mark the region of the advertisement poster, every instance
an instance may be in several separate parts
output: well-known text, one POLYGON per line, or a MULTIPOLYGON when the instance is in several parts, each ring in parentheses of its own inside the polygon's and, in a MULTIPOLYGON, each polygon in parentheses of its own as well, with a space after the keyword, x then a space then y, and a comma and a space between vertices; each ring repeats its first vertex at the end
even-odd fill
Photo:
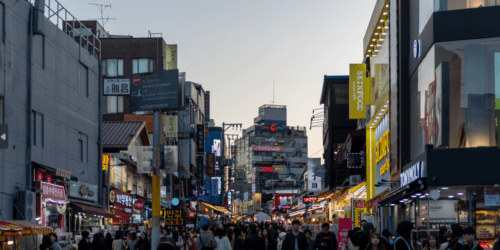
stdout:
POLYGON ((348 236, 348 232, 351 230, 352 226, 352 220, 349 218, 339 218, 337 238, 338 244, 338 250, 346 250, 347 248, 347 243, 349 239, 348 236))
POLYGON ((361 214, 364 213, 366 213, 366 201, 362 199, 352 199, 352 207, 353 219, 354 227, 360 227, 361 218, 361 214))

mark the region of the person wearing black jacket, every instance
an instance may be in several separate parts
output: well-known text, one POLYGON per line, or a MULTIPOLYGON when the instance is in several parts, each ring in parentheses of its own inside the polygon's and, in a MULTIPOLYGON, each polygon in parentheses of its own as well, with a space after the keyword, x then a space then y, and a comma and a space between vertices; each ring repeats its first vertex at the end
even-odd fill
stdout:
POLYGON ((292 222, 293 231, 287 234, 283 242, 282 249, 280 250, 307 250, 308 248, 306 235, 303 233, 299 231, 300 227, 300 223, 297 219, 292 222))
POLYGON ((90 233, 87 231, 83 231, 82 234, 82 238, 79 242, 78 245, 78 249, 81 250, 91 250, 91 247, 89 242, 88 241, 90 238, 90 233))
POLYGON ((360 250, 365 250, 367 247, 369 243, 371 235, 377 231, 374 226, 373 223, 366 223, 363 227, 363 233, 357 237, 357 240, 353 243, 360 248, 358 249, 360 250))
POLYGON ((106 250, 110 250, 112 249, 112 245, 113 239, 111 233, 107 233, 106 236, 105 241, 104 239, 105 248, 106 250))
POLYGON ((243 238, 241 234, 241 229, 237 227, 234 230, 235 235, 234 244, 234 249, 232 250, 242 250, 243 238))
POLYGON ((402 221, 402 222, 398 224, 396 233, 397 231, 398 237, 395 239, 394 244, 394 249, 397 250, 412 250, 412 249, 409 242, 411 242, 411 232, 413 228, 413 223, 408 221, 402 221))
POLYGON ((336 250, 338 247, 337 238, 335 234, 329 230, 329 224, 327 223, 323 223, 322 226, 322 232, 317 235, 313 246, 319 250, 336 250))
POLYGON ((460 250, 463 246, 460 240, 462 238, 463 234, 463 228, 458 224, 453 224, 451 225, 452 235, 450 241, 450 243, 448 248, 454 250, 460 250))
POLYGON ((264 240, 265 246, 265 250, 277 250, 276 242, 274 240, 269 232, 271 230, 265 229, 263 229, 262 234, 262 236, 264 240))
POLYGON ((278 238, 276 232, 273 228, 273 225, 271 224, 270 223, 268 227, 268 231, 271 241, 272 239, 275 243, 277 238, 278 238))
POLYGON ((135 248, 134 250, 151 250, 151 246, 148 240, 147 239, 147 235, 144 233, 142 233, 138 242, 136 243, 135 248))
POLYGON ((265 242, 261 235, 260 237, 258 234, 257 227, 254 223, 249 226, 249 233, 246 237, 241 247, 244 250, 261 250, 265 249, 265 242))
POLYGON ((94 250, 105 250, 105 246, 102 240, 102 236, 100 233, 96 233, 93 238, 93 242, 91 244, 91 249, 94 250))

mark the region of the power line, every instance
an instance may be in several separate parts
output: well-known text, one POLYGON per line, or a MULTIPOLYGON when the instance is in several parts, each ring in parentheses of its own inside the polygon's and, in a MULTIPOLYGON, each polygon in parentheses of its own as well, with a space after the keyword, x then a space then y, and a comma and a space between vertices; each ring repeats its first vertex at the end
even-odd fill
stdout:
POLYGON ((107 8, 111 9, 111 4, 107 5, 91 3, 88 4, 93 5, 94 5, 98 8, 101 13, 101 18, 93 19, 90 20, 101 20, 102 27, 104 28, 105 24, 110 20, 116 20, 116 18, 109 18, 109 16, 105 18, 104 17, 104 13, 107 8))

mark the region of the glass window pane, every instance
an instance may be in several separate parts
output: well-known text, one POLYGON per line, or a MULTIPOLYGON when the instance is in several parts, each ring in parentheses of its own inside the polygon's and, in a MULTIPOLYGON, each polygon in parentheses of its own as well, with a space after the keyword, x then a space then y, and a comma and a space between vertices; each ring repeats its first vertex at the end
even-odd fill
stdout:
POLYGON ((107 109, 108 107, 107 113, 117 113, 117 96, 108 96, 107 99, 107 109))
POLYGON ((150 64, 149 68, 150 72, 155 71, 153 70, 154 66, 153 68, 154 63, 153 65, 153 59, 150 59, 150 64))
POLYGON ((106 68, 107 70, 106 63, 107 63, 106 60, 102 60, 102 69, 103 75, 106 75, 106 68))
POLYGON ((139 73, 138 72, 138 61, 139 60, 135 59, 133 61, 133 74, 139 73))
POLYGON ((118 62, 118 74, 119 76, 123 76, 123 59, 119 59, 118 62))
POLYGON ((103 96, 103 107, 102 105, 103 109, 102 110, 103 114, 106 114, 107 112, 107 96, 103 96))
POLYGON ((148 72, 148 59, 139 59, 139 72, 137 73, 143 73, 148 72))
POLYGON ((118 96, 118 113, 123 113, 124 111, 123 112, 124 106, 124 100, 123 96, 118 96))
POLYGON ((111 77, 116 76, 117 76, 117 59, 107 59, 107 75, 111 77))

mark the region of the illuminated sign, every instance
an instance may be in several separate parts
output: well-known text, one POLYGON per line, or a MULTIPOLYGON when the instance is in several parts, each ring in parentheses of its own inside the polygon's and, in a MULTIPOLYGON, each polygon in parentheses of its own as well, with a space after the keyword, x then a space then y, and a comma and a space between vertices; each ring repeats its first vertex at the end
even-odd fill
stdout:
POLYGON ((274 161, 280 161, 280 162, 284 161, 284 157, 280 156, 281 157, 274 157, 274 161))
POLYGON ((350 64, 349 89, 349 119, 366 119, 366 105, 371 105, 371 82, 370 78, 366 77, 366 64, 350 64))
POLYGON ((282 167, 275 167, 269 166, 265 166, 263 167, 259 167, 259 170, 262 172, 273 172, 282 171, 285 169, 282 167))
POLYGON ((109 164, 110 158, 110 154, 102 154, 102 170, 105 171, 109 170, 109 164))
POLYGON ((278 152, 280 151, 280 147, 278 146, 252 146, 252 151, 265 151, 274 152, 278 152))
POLYGON ((390 166, 390 161, 389 157, 386 157, 388 155, 389 149, 389 136, 390 138, 389 130, 387 130, 376 143, 375 151, 376 157, 376 163, 378 163, 384 159, 385 158, 385 162, 380 168, 380 175, 382 175, 389 170, 390 166))
POLYGON ((271 125, 267 126, 269 125, 264 125, 263 127, 262 125, 262 130, 267 130, 273 132, 279 131, 283 131, 284 129, 284 127, 282 126, 271 125))
POLYGON ((421 161, 416 163, 407 169, 407 170, 400 174, 400 181, 401 187, 403 187, 419 179, 420 178, 425 177, 425 172, 424 174, 425 168, 425 164, 421 161))
POLYGON ((168 226, 180 226, 184 225, 184 220, 183 211, 179 209, 175 209, 177 210, 166 210, 165 213, 165 225, 168 226))
POLYGON ((312 203, 316 201, 317 201, 318 197, 316 196, 312 196, 314 197, 304 197, 303 199, 303 203, 308 204, 308 203, 312 203))

